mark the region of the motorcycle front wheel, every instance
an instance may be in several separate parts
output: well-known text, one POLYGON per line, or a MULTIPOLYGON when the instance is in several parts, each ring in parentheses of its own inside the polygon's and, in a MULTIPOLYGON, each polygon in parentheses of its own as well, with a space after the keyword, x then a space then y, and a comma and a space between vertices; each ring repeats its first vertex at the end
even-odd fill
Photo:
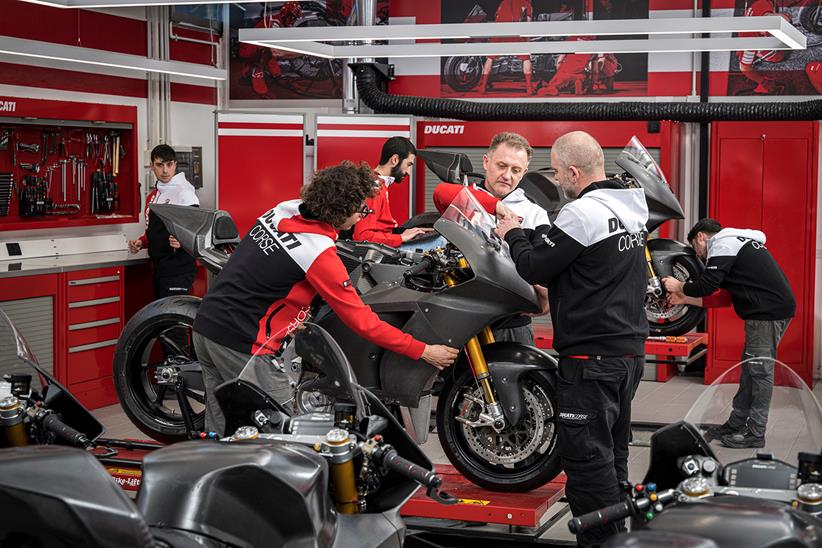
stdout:
POLYGON ((113 364, 114 384, 123 410, 137 428, 154 439, 167 444, 190 439, 179 401, 181 395, 192 411, 193 430, 200 431, 204 429, 205 406, 205 393, 201 371, 195 355, 191 337, 193 324, 201 299, 190 296, 175 296, 154 301, 137 312, 126 324, 116 346, 113 364), (174 381, 181 376, 183 381, 179 396, 174 381))
MULTIPOLYGON (((704 308, 685 305, 668 306, 665 296, 661 298, 646 294, 645 307, 650 333, 654 335, 671 336, 681 335, 695 328, 704 316, 704 308)), ((694 256, 679 256, 674 259, 672 267, 674 277, 680 281, 687 282, 698 277, 702 269, 694 256)))
POLYGON ((455 378, 448 380, 440 393, 436 417, 439 440, 448 459, 463 476, 479 486, 493 491, 526 492, 545 484, 558 475, 561 469, 557 446, 555 384, 548 378, 539 374, 525 375, 522 387, 525 398, 525 412, 517 425, 509 425, 498 434, 491 426, 472 426, 457 420, 459 416, 472 420, 477 420, 483 395, 470 370, 465 369, 457 373, 455 378))
POLYGON ((482 76, 483 62, 483 58, 476 56, 471 56, 467 57, 448 57, 445 62, 443 70, 443 75, 445 83, 455 91, 458 92, 470 91, 479 84, 482 76))

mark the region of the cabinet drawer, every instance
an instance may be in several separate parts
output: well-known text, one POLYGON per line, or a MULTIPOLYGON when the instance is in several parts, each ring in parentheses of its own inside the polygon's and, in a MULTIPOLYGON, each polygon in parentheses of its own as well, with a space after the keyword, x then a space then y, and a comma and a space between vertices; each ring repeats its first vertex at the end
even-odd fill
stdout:
POLYGON ((69 348, 115 339, 119 337, 121 329, 119 317, 115 317, 86 323, 74 324, 70 324, 68 328, 68 335, 67 339, 69 348))
POLYGON ((112 375, 112 365, 116 342, 116 338, 111 340, 92 343, 87 345, 69 346, 67 357, 67 374, 68 384, 82 382, 112 375))
POLYGON ((120 317, 121 303, 119 297, 111 297, 106 299, 108 302, 86 306, 76 306, 82 303, 71 303, 75 306, 68 305, 68 325, 79 324, 103 320, 115 317, 120 317))
POLYGON ((70 303, 81 301, 87 301, 120 295, 121 279, 121 274, 113 274, 106 276, 99 276, 67 281, 67 301, 70 303))
POLYGON ((79 383, 68 384, 68 389, 84 406, 91 410, 101 407, 116 404, 118 400, 112 376, 108 376, 79 383))

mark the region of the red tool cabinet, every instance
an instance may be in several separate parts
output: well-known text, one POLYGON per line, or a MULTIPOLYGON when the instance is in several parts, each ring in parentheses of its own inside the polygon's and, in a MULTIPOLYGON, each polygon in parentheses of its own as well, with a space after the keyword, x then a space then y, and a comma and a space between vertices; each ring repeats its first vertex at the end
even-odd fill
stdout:
MULTIPOLYGON (((710 214, 725 227, 763 230, 767 237, 766 245, 787 276, 797 301, 797 311, 779 347, 778 358, 792 368, 810 385, 813 380, 814 307, 819 129, 818 122, 719 122, 712 124, 710 214)), ((744 340, 743 322, 729 309, 718 309, 708 313, 708 331, 711 342, 705 374, 706 383, 712 382, 722 373, 740 361, 744 340)))

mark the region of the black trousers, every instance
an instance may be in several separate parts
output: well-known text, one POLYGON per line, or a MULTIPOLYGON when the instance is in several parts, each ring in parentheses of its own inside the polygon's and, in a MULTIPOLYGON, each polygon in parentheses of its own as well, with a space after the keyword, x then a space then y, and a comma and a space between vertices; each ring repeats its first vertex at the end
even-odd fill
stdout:
POLYGON ((179 274, 168 275, 155 272, 153 275, 153 282, 154 296, 155 300, 176 295, 187 295, 192 287, 196 272, 197 271, 193 270, 192 271, 179 274))
MULTIPOLYGON (((565 492, 573 515, 577 516, 621 501, 623 496, 618 483, 628 479, 628 447, 631 437, 631 403, 641 379, 644 366, 644 357, 601 357, 596 359, 560 358, 557 392, 558 406, 558 450, 567 479, 565 492)), ((624 529, 624 522, 591 529, 577 536, 579 547, 599 546, 613 535, 624 529)))

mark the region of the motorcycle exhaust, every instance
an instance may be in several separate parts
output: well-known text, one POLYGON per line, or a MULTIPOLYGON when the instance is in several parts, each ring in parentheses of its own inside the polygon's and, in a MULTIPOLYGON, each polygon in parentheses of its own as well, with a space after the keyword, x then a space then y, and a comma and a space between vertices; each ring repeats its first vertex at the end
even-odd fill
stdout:
POLYGON ((25 411, 19 399, 14 396, 8 396, 0 400, 0 426, 5 437, 1 440, 4 447, 22 447, 28 445, 28 437, 24 423, 25 411))

